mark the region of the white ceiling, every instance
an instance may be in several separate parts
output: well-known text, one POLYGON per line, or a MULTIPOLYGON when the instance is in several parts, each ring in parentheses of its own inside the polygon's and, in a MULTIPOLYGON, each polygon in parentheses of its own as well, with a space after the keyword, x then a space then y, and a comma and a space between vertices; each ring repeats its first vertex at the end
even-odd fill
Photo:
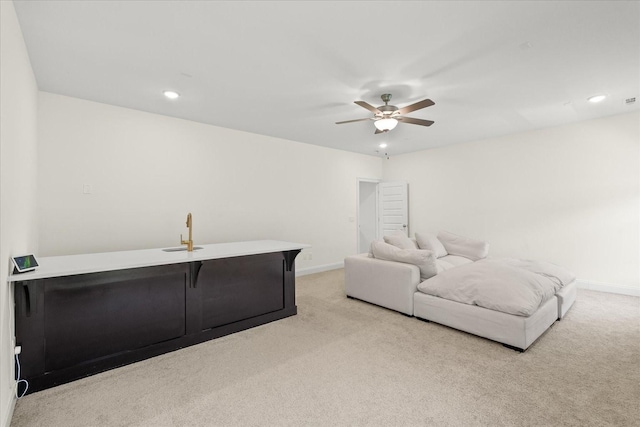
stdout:
POLYGON ((608 1, 464 1, 458 2, 334 1, 29 1, 14 2, 40 90, 291 140, 373 155, 382 141, 389 145, 386 151, 391 155, 639 110, 640 101, 626 106, 624 99, 640 95, 640 2, 608 1), (408 115, 436 121, 430 128, 402 123, 388 134, 375 135, 372 121, 335 125, 336 121, 368 117, 372 114, 352 102, 360 99, 378 107, 381 93, 392 93, 394 105, 402 106, 430 97, 436 104, 408 115), (161 95, 166 88, 183 94, 177 101, 169 101, 161 95), (593 94, 607 94, 607 99, 599 104, 589 104, 586 99, 593 94))

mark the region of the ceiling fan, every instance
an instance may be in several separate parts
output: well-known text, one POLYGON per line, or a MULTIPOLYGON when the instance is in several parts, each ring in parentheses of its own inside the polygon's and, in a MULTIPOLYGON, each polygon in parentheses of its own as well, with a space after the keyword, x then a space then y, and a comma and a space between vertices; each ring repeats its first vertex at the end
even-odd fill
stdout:
POLYGON ((428 107, 435 104, 432 100, 426 99, 415 103, 402 108, 392 105, 387 104, 391 100, 392 94, 384 94, 380 97, 385 104, 377 108, 363 101, 355 101, 355 103, 368 110, 374 113, 374 117, 337 122, 335 124, 341 124, 369 120, 373 120, 376 128, 375 134, 384 133, 389 131, 395 128, 398 122, 413 124, 424 126, 431 126, 435 121, 404 117, 403 115, 410 112, 428 107))

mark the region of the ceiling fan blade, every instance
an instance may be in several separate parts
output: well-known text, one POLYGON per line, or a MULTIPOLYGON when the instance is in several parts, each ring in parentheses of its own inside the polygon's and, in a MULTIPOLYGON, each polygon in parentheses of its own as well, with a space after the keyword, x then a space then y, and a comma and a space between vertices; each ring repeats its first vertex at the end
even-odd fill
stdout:
POLYGON ((345 121, 337 122, 334 123, 338 124, 350 123, 354 122, 365 121, 372 120, 372 118, 363 118, 361 119, 357 119, 345 121))
POLYGON ((432 100, 428 99, 423 100, 410 105, 403 107, 396 111, 400 114, 404 114, 421 109, 431 106, 435 104, 432 100))
POLYGON ((377 108, 363 101, 354 101, 354 103, 374 113, 375 114, 382 114, 382 112, 377 108))
POLYGON ((379 129, 376 128, 376 129, 374 133, 375 134, 385 133, 386 132, 379 129))
POLYGON ((408 117, 398 117, 397 120, 404 123, 414 124, 419 125, 426 126, 430 126, 435 122, 433 121, 414 118, 408 117))

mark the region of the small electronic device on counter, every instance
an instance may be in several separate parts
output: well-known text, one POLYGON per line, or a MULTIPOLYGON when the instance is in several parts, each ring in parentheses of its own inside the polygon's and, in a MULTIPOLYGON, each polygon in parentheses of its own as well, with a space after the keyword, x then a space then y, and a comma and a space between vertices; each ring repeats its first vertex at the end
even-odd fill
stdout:
POLYGON ((34 255, 29 253, 28 255, 18 256, 12 257, 12 260, 15 267, 14 269, 14 273, 22 273, 35 270, 39 265, 34 255))

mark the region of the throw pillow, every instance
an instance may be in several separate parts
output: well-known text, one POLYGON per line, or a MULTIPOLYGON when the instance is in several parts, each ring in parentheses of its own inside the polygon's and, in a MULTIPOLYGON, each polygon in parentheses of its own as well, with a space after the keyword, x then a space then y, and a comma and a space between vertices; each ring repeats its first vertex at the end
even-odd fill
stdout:
POLYGON ((417 249, 416 244, 401 231, 397 230, 392 233, 388 235, 383 236, 384 241, 387 243, 397 247, 401 249, 417 249))
POLYGON ((444 231, 440 231, 437 236, 444 246, 450 255, 456 255, 468 258, 475 261, 488 257, 489 248, 489 244, 486 242, 465 237, 444 231))
POLYGON ((428 250, 410 249, 401 249, 393 245, 380 241, 375 241, 371 243, 371 248, 374 258, 416 265, 419 268, 421 279, 424 280, 436 275, 438 271, 435 257, 433 252, 428 250))
POLYGON ((447 251, 440 240, 433 234, 425 234, 415 233, 415 237, 419 248, 421 249, 430 250, 434 252, 436 258, 440 258, 449 255, 447 251))

